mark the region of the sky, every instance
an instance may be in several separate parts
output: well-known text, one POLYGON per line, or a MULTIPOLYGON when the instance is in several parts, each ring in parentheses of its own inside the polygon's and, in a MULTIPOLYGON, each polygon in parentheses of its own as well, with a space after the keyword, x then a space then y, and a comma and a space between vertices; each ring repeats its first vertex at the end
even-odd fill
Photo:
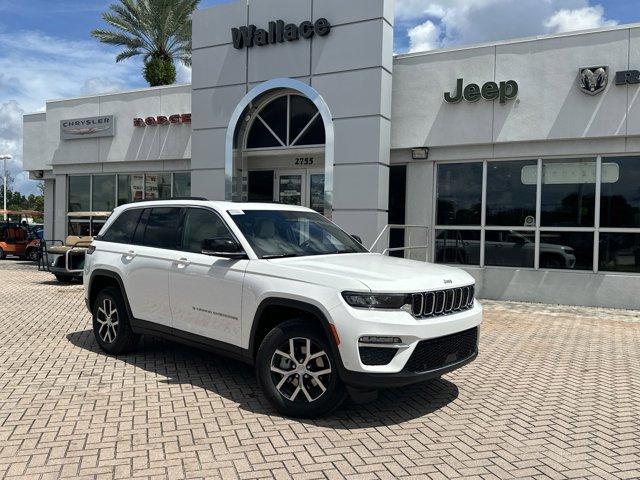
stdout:
MULTIPOLYGON (((92 29, 104 26, 100 14, 108 9, 109 0, 0 0, 0 153, 13 155, 9 170, 15 179, 15 187, 24 194, 37 193, 36 183, 28 180, 28 175, 22 171, 22 114, 44 110, 46 100, 145 87, 139 60, 130 60, 115 64, 117 49, 100 44, 89 35, 92 29)), ((395 0, 395 53, 419 52, 445 47, 629 23, 640 22, 640 0, 395 0)), ((179 65, 178 83, 190 82, 191 71, 179 65)), ((230 0, 201 0, 200 9, 230 0)))

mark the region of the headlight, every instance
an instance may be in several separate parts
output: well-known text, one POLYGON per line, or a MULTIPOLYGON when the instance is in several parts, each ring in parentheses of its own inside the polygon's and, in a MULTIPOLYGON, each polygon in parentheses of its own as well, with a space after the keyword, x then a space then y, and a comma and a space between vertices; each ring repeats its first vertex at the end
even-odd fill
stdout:
POLYGON ((361 293, 343 292, 342 295, 347 304, 355 308, 370 309, 391 309, 396 310, 401 309, 409 311, 411 310, 411 295, 403 294, 373 294, 361 293))

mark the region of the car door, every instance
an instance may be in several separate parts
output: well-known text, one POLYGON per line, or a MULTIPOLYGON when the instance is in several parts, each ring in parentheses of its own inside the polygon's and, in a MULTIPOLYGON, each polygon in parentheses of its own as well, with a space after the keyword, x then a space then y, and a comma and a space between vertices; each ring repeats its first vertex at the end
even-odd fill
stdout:
POLYGON ((174 261, 171 269, 169 286, 171 308, 173 317, 173 327, 180 330, 237 346, 241 344, 241 310, 243 282, 248 260, 235 260, 201 254, 203 241, 207 239, 220 238, 234 238, 232 234, 219 214, 208 208, 188 207, 183 218, 180 234, 181 250, 174 261))
POLYGON ((154 207, 144 211, 135 234, 133 244, 128 246, 121 254, 122 269, 125 274, 124 282, 132 312, 136 319, 153 323, 170 328, 172 319, 169 296, 169 273, 176 257, 179 238, 178 229, 182 208, 178 207, 154 207))

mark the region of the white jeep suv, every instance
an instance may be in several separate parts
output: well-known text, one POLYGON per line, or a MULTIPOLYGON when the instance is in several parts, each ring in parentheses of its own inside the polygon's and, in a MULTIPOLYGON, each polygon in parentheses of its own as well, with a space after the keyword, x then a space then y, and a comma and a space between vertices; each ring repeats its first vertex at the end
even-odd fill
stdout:
POLYGON ((157 335, 221 353, 253 364, 263 392, 279 411, 289 416, 310 417, 324 414, 338 407, 348 392, 357 400, 363 400, 382 387, 401 386, 441 376, 472 361, 477 356, 482 307, 474 298, 474 279, 463 270, 369 253, 356 239, 319 214, 307 208, 270 204, 245 204, 196 200, 172 200, 129 204, 116 209, 88 250, 84 270, 85 300, 93 316, 93 327, 97 343, 106 353, 118 355, 132 350, 141 334, 157 335))

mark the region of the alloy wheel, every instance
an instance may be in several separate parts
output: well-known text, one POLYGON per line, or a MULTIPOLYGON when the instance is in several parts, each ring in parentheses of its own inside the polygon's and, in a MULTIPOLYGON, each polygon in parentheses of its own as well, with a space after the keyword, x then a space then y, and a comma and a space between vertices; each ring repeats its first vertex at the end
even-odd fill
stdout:
POLYGON ((277 391, 286 399, 293 402, 311 403, 316 401, 325 394, 333 373, 329 357, 323 348, 307 338, 296 337, 289 339, 276 350, 272 357, 270 368, 271 372, 271 377, 277 391))
POLYGON ((98 308, 96 319, 99 325, 98 334, 101 340, 106 343, 113 343, 116 339, 118 331, 119 321, 118 311, 112 300, 106 297, 103 301, 102 306, 98 308))

